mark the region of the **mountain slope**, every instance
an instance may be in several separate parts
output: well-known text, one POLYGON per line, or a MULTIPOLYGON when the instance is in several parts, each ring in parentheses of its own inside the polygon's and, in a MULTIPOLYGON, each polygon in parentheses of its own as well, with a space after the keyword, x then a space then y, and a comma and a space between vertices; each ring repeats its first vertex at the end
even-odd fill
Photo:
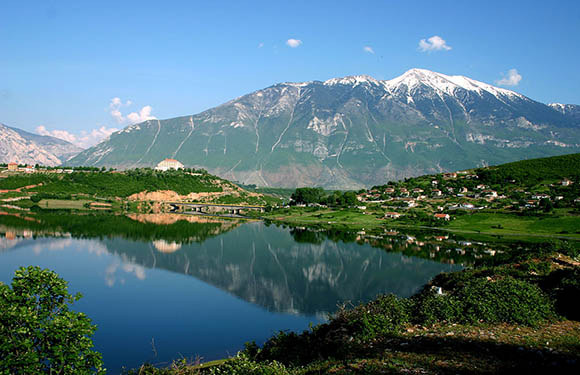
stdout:
POLYGON ((81 153, 69 162, 78 165, 111 166, 123 168, 154 165, 165 157, 177 158, 187 166, 202 167, 222 177, 251 184, 288 187, 308 185, 317 185, 329 188, 356 188, 384 183, 386 180, 506 162, 525 158, 547 156, 580 151, 579 125, 573 117, 512 91, 499 88, 461 76, 450 76, 421 69, 413 69, 390 81, 377 80, 367 76, 354 76, 320 82, 282 83, 251 93, 196 115, 163 120, 153 120, 130 126, 114 134, 104 142, 81 153))
POLYGON ((52 137, 33 134, 20 129, 9 127, 0 123, 0 163, 16 162, 20 164, 40 164, 50 166, 57 166, 83 150, 81 148, 66 141, 52 137))

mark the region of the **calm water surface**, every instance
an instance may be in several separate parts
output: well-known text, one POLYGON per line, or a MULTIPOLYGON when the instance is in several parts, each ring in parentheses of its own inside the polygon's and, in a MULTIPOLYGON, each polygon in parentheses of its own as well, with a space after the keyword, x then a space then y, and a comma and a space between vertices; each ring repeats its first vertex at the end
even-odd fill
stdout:
POLYGON ((325 235, 314 232, 250 223, 188 217, 135 215, 131 217, 78 217, 32 213, 0 216, 0 281, 8 283, 19 266, 36 265, 54 270, 68 282, 71 293, 81 292, 84 297, 73 306, 75 310, 85 312, 98 327, 93 339, 97 350, 102 353, 110 373, 118 373, 122 366, 133 368, 146 361, 164 366, 174 359, 202 357, 205 361, 233 355, 250 339, 260 343, 279 330, 303 331, 311 323, 320 323, 343 301, 368 301, 380 293, 394 293, 400 296, 410 296, 439 272, 458 270, 460 266, 378 249, 360 241, 360 233, 325 235))

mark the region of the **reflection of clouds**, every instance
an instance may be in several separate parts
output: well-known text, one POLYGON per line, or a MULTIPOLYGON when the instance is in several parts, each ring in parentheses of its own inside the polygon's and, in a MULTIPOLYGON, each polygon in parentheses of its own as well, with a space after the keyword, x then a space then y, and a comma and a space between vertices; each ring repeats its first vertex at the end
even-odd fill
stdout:
POLYGON ((69 237, 68 238, 56 239, 48 242, 44 242, 36 244, 32 247, 33 252, 37 255, 41 254, 44 251, 61 251, 69 248, 76 244, 77 246, 73 247, 73 249, 80 252, 84 251, 98 256, 102 256, 108 254, 107 247, 103 244, 96 241, 76 240, 69 237))
POLYGON ((123 285, 126 281, 124 275, 118 273, 119 269, 129 274, 134 274, 138 280, 145 280, 146 277, 145 268, 139 265, 132 263, 127 263, 123 262, 116 258, 105 270, 105 282, 107 286, 112 287, 118 282, 123 285))
POLYGON ((47 243, 43 243, 35 244, 32 248, 33 252, 37 255, 41 254, 44 250, 51 251, 61 251, 66 248, 71 246, 73 241, 70 237, 65 239, 58 239, 47 243))
POLYGON ((134 264, 124 264, 123 266, 123 270, 128 273, 134 273, 136 277, 140 280, 144 280, 146 278, 145 271, 144 267, 134 264))

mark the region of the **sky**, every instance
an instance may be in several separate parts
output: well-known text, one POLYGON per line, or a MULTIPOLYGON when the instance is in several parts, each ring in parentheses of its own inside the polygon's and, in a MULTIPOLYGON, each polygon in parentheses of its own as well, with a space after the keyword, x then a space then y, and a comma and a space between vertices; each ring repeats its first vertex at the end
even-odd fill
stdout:
POLYGON ((41 134, 54 135, 85 147, 92 145, 115 130, 149 118, 162 119, 195 114, 242 95, 282 82, 298 82, 364 74, 380 79, 392 79, 412 68, 423 68, 450 75, 460 75, 514 90, 543 103, 554 102, 580 104, 580 1, 363 1, 218 1, 42 1, 0 1, 0 123, 41 134))

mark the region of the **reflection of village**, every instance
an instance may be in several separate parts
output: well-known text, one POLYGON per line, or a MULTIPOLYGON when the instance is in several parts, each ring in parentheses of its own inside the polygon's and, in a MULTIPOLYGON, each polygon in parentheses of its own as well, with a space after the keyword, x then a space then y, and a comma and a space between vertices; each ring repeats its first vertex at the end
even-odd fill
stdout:
POLYGON ((408 255, 418 256, 435 260, 441 262, 452 264, 458 263, 463 265, 472 263, 476 259, 480 259, 486 256, 493 256, 502 251, 490 247, 487 243, 476 241, 455 239, 447 233, 443 234, 421 233, 419 236, 390 229, 385 229, 383 234, 373 235, 367 234, 363 231, 357 233, 357 242, 362 243, 367 243, 374 247, 379 247, 389 251, 402 252, 408 255))

